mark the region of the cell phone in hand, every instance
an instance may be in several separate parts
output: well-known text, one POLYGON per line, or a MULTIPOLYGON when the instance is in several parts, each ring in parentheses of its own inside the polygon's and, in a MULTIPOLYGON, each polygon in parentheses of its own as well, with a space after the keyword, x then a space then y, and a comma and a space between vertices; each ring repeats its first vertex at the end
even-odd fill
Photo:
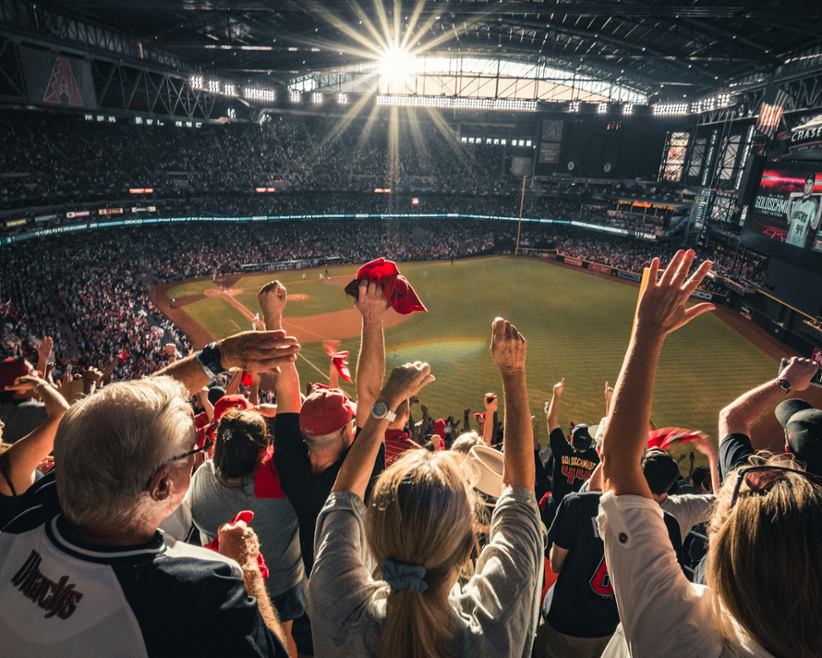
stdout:
POLYGON ((353 279, 344 289, 345 294, 351 297, 355 300, 357 300, 359 296, 359 280, 353 279))
MULTIPOLYGON (((811 384, 815 386, 822 387, 822 366, 820 366, 811 381, 811 384)), ((778 373, 780 376, 789 363, 789 359, 783 358, 780 362, 778 373)))

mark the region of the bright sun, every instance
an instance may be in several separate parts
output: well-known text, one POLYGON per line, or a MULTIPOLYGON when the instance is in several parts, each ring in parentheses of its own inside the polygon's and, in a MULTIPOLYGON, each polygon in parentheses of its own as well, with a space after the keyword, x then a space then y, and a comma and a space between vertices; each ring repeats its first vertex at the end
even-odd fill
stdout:
POLYGON ((382 80, 390 83, 401 84, 406 82, 414 73, 417 63, 415 55, 409 51, 398 47, 391 47, 382 52, 378 65, 379 76, 382 80))

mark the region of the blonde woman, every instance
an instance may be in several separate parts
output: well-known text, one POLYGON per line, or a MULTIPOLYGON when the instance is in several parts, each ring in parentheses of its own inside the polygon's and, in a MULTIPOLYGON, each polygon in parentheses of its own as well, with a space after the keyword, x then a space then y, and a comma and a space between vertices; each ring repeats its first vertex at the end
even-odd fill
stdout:
MULTIPOLYGON (((606 561, 616 596, 625 639, 633 658, 648 656, 782 656, 805 658, 821 655, 822 627, 818 621, 818 605, 822 598, 822 482, 789 461, 791 457, 761 458, 726 475, 710 525, 710 548, 707 587, 689 583, 676 563, 674 552, 667 541, 660 508, 654 502, 640 466, 646 441, 656 367, 665 338, 714 306, 702 303, 686 309, 686 303, 712 266, 706 260, 689 276, 695 257, 694 251, 679 251, 660 276, 658 258, 651 262, 648 283, 641 293, 634 328, 613 399, 613 405, 603 445, 604 494, 600 502, 599 529, 604 540, 606 561)), ((618 642, 612 642, 602 656, 618 655, 618 642)))
POLYGON ((375 457, 394 408, 434 380, 428 365, 418 362, 395 369, 376 402, 367 423, 351 449, 337 477, 332 493, 318 518, 315 540, 316 560, 309 584, 309 610, 316 656, 427 658, 450 656, 530 656, 535 627, 543 548, 542 529, 534 492, 533 442, 525 378, 526 341, 513 325, 499 318, 494 321, 491 352, 503 378, 505 397, 505 439, 504 488, 492 517, 489 541, 478 557, 475 573, 462 588, 454 587, 477 546, 473 531, 473 497, 456 455, 450 452, 409 451, 377 479, 367 511, 362 501, 375 457))

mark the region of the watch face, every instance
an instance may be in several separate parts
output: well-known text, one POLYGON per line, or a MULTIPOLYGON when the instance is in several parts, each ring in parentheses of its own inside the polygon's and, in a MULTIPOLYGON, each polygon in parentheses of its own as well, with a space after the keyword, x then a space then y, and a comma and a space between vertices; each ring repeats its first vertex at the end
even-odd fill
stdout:
POLYGON ((378 418, 382 418, 386 416, 388 412, 388 407, 386 403, 382 401, 378 401, 373 405, 372 412, 373 415, 378 418))

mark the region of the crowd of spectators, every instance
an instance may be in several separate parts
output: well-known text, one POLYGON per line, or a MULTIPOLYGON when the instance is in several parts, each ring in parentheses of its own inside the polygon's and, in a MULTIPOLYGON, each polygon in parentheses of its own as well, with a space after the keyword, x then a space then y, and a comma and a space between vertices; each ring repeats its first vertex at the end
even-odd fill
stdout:
POLYGON ((306 116, 271 117, 259 124, 208 125, 189 129, 165 125, 135 125, 122 119, 115 123, 84 120, 82 116, 41 115, 28 112, 7 112, 3 116, 6 137, 0 159, 0 208, 10 208, 49 203, 127 198, 130 188, 153 188, 160 197, 247 192, 262 186, 292 191, 371 191, 377 188, 423 192, 494 194, 508 193, 514 181, 509 171, 513 155, 532 156, 532 147, 523 148, 463 144, 453 133, 441 134, 432 124, 421 124, 414 129, 392 129, 389 119, 354 120, 341 131, 330 130, 327 118, 306 116))
MULTIPOLYGON (((166 344, 173 344, 184 354, 189 348, 186 338, 153 305, 147 293, 156 283, 275 268, 274 264, 292 260, 361 262, 380 255, 399 261, 449 259, 513 250, 516 228, 514 222, 456 219, 404 219, 377 220, 353 219, 223 223, 194 223, 98 230, 26 241, 5 247, 0 268, 0 290, 4 303, 2 341, 7 352, 33 354, 40 337, 51 336, 58 345, 57 358, 60 367, 104 366, 116 361, 117 376, 127 378, 144 375, 164 363, 166 344)), ((591 232, 564 227, 526 224, 522 231, 522 245, 548 248, 564 255, 638 273, 653 254, 670 256, 675 248, 616 236, 595 237, 591 232)), ((718 251, 718 272, 730 274, 730 257, 718 251)), ((723 293, 721 280, 706 280, 703 288, 723 293)))
POLYGON ((384 313, 409 301, 389 294, 398 274, 379 261, 359 269, 356 303, 363 324, 355 379, 356 401, 334 385, 309 387, 304 395, 295 362, 300 346, 282 330, 289 295, 281 282, 271 281, 258 294, 264 328, 224 338, 187 357, 175 357, 144 379, 111 383, 102 372, 75 397, 66 381, 54 383, 49 344, 39 350, 37 367, 15 356, 0 361, 0 426, 5 443, 0 454, 0 594, 0 628, 9 654, 141 655, 390 656, 413 658, 454 655, 616 658, 627 655, 816 656, 822 635, 815 621, 822 539, 822 411, 801 399, 821 365, 795 356, 779 374, 728 402, 718 417, 719 444, 703 433, 652 426, 654 377, 666 337, 715 306, 688 301, 712 268, 692 251, 678 250, 664 269, 656 257, 649 262, 649 284, 640 292, 630 342, 616 386, 605 384, 603 417, 595 423, 562 428, 564 379, 554 385, 543 419, 531 416, 526 372, 545 366, 528 360, 526 336, 499 316, 491 326, 490 355, 500 379, 488 382, 484 416, 429 419, 422 403, 437 374, 423 360, 398 366, 386 377, 384 313), (771 410, 784 429, 784 455, 759 452, 751 437, 754 421, 771 410), (685 479, 669 448, 690 443, 708 459, 708 478, 692 468, 685 479), (685 550, 685 540, 696 526, 709 537, 702 551, 685 550), (252 377, 251 391, 236 386, 243 370, 252 377), (270 394, 275 404, 260 403, 259 390, 270 394))

